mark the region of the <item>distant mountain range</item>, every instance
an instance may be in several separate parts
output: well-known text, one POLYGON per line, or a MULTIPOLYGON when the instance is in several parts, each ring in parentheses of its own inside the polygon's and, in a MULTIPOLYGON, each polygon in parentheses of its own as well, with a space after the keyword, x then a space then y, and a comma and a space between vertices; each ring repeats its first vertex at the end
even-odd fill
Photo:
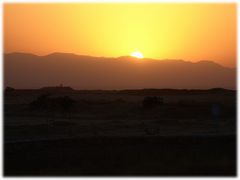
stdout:
POLYGON ((194 89, 224 88, 229 89, 236 89, 236 69, 224 67, 211 61, 200 61, 196 63, 182 60, 169 60, 139 59, 134 58, 129 56, 125 56, 116 58, 98 57, 85 56, 66 53, 54 53, 44 56, 38 56, 33 54, 21 53, 10 53, 8 54, 4 54, 4 85, 16 88, 40 88, 46 86, 52 86, 61 84, 78 89, 136 89, 159 88, 194 89))

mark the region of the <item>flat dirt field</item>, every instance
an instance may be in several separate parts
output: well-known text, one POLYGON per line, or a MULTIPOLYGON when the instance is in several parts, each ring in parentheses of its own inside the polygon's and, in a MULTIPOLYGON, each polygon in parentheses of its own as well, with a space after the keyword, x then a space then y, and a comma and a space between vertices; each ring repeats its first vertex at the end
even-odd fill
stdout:
POLYGON ((42 90, 10 90, 4 93, 4 176, 11 176, 236 176, 236 92, 222 89, 200 90, 133 90, 111 91, 83 91, 55 89, 50 91, 42 90))

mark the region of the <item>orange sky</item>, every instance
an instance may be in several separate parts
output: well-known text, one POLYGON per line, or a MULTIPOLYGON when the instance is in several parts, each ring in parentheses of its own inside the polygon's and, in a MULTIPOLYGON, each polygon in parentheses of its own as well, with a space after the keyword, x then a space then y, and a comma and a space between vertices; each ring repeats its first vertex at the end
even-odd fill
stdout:
POLYGON ((170 4, 158 3, 140 3, 136 4, 132 3, 119 4, 115 3, 97 4, 26 4, 14 4, 4 4, 4 50, 6 53, 19 51, 43 55, 55 52, 68 52, 78 54, 97 56, 115 57, 128 55, 135 51, 139 51, 143 53, 145 57, 160 59, 183 59, 192 61, 207 60, 211 60, 226 66, 232 67, 236 67, 236 3, 228 4, 180 4, 174 3, 170 4))

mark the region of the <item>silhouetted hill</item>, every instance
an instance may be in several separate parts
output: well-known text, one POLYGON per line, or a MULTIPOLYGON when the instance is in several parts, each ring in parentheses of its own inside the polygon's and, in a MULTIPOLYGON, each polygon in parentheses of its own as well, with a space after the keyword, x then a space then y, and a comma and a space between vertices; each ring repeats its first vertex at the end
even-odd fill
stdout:
POLYGON ((38 89, 42 91, 53 92, 67 92, 72 91, 74 90, 70 87, 66 86, 59 85, 61 86, 47 87, 45 87, 38 89))
POLYGON ((12 53, 4 55, 4 69, 5 87, 8 86, 16 88, 38 88, 46 86, 52 86, 58 84, 66 84, 76 89, 145 89, 158 88, 197 89, 206 89, 218 87, 219 88, 236 89, 236 69, 224 67, 211 61, 202 61, 195 63, 182 60, 157 60, 145 58, 146 59, 139 59, 128 56, 124 56, 116 58, 97 57, 77 55, 68 53, 54 53, 44 56, 37 56, 32 54, 22 53, 12 53))

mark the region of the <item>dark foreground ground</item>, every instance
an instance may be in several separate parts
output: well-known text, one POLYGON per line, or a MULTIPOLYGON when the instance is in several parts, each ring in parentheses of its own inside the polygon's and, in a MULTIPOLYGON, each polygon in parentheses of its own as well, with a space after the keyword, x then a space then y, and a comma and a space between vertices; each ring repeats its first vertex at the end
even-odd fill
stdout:
POLYGON ((18 143, 7 143, 5 146, 5 151, 4 155, 5 159, 4 170, 6 176, 80 176, 137 176, 182 176, 236 176, 236 138, 232 136, 206 137, 187 137, 126 137, 116 138, 109 137, 87 138, 82 138, 67 140, 60 140, 18 143))
POLYGON ((67 88, 60 88, 33 90, 20 90, 8 89, 4 95, 4 176, 11 176, 236 176, 236 156, 236 91, 220 89, 202 90, 136 90, 114 91, 78 91, 67 88))

